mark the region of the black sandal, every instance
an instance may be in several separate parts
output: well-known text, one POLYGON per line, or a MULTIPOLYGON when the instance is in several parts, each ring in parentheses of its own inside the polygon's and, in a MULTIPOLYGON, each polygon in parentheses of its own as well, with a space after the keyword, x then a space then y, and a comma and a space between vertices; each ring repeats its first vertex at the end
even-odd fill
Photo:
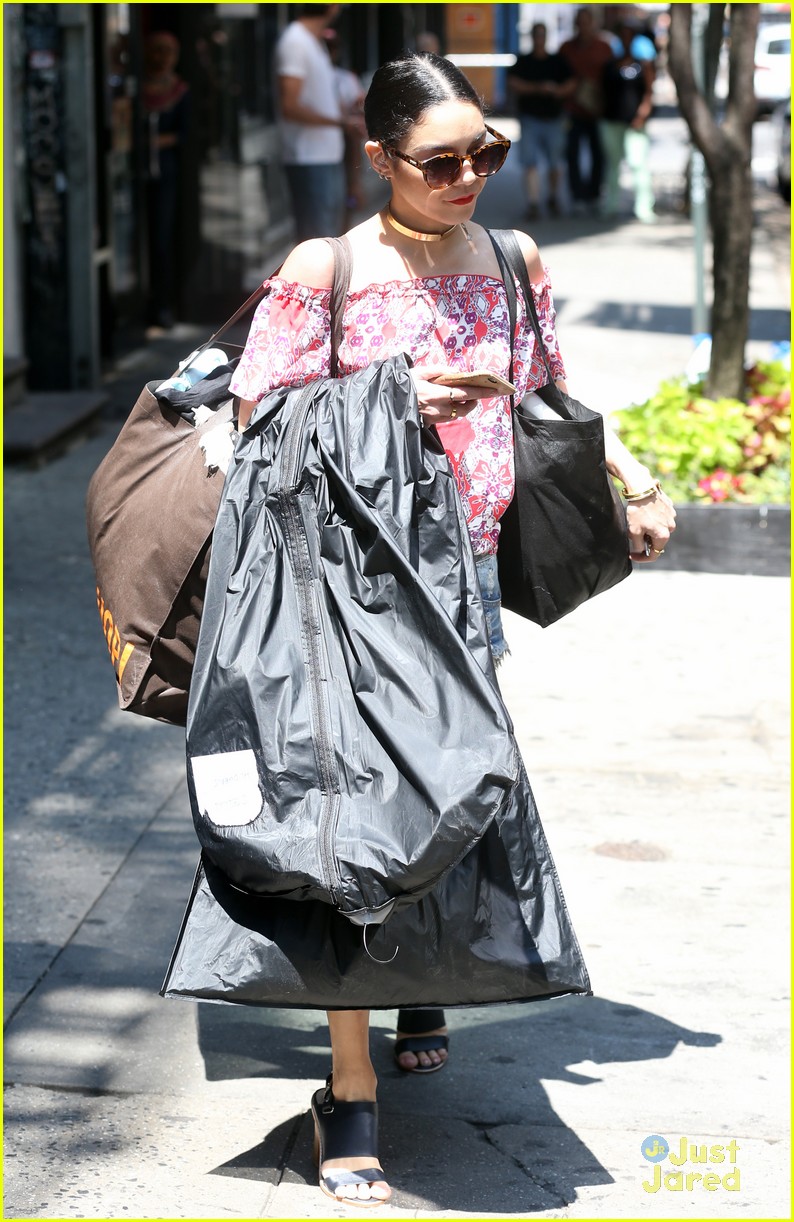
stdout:
MULTIPOLYGON (((314 1156, 320 1168, 326 1159, 371 1156, 377 1162, 377 1103, 367 1101, 344 1102, 335 1100, 332 1088, 332 1075, 328 1075, 325 1089, 318 1090, 312 1097, 311 1108, 315 1125, 314 1156)), ((376 1181, 385 1181, 384 1171, 378 1166, 374 1165, 358 1171, 352 1171, 341 1168, 333 1169, 319 1175, 319 1188, 336 1202, 362 1207, 372 1207, 386 1204, 388 1200, 378 1197, 363 1198, 337 1195, 337 1188, 354 1184, 371 1184, 376 1181)))
POLYGON ((397 1022, 397 1030, 406 1032, 405 1036, 396 1040, 393 1049, 394 1058, 398 1068, 403 1072, 419 1074, 427 1074, 439 1071, 447 1064, 448 1056, 437 1063, 426 1066, 419 1064, 413 1067, 405 1067, 399 1063, 400 1054, 407 1052, 415 1053, 437 1051, 449 1051, 449 1036, 441 1034, 423 1034, 445 1025, 444 1009, 439 1008, 399 1010, 397 1022))

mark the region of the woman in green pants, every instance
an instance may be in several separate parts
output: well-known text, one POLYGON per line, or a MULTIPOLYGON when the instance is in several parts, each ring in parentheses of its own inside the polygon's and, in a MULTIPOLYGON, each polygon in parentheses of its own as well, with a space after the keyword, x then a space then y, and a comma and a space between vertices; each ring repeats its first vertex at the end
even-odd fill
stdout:
POLYGON ((654 202, 649 161, 649 137, 645 126, 651 113, 654 71, 652 62, 646 59, 641 60, 631 50, 636 31, 625 23, 618 31, 622 52, 605 66, 603 74, 604 115, 601 125, 602 142, 607 162, 606 189, 603 210, 605 216, 617 216, 619 200, 619 175, 621 163, 625 159, 632 172, 634 192, 634 215, 640 222, 651 223, 655 222, 654 202))

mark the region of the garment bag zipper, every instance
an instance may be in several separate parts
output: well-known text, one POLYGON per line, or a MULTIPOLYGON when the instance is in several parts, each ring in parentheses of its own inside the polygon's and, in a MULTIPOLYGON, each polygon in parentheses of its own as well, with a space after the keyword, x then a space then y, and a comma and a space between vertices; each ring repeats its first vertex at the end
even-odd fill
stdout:
POLYGON ((327 690, 322 678, 321 622, 306 532, 297 498, 300 460, 305 425, 312 407, 314 388, 309 387, 299 400, 287 425, 281 478, 276 493, 282 512, 286 538, 295 579, 307 668, 315 751, 322 799, 318 832, 321 863, 330 897, 336 907, 341 907, 341 883, 334 852, 334 840, 339 816, 340 786, 332 735, 327 690))

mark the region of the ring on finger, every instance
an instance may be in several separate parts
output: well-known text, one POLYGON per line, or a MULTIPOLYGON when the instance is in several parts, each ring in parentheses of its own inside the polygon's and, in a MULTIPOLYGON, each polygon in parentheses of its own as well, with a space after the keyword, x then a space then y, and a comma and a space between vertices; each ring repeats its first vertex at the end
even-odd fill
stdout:
POLYGON ((457 418, 457 409, 453 404, 450 411, 450 418, 453 419, 457 418))
POLYGON ((665 550, 664 548, 660 549, 652 546, 650 550, 653 553, 658 556, 664 555, 665 550))

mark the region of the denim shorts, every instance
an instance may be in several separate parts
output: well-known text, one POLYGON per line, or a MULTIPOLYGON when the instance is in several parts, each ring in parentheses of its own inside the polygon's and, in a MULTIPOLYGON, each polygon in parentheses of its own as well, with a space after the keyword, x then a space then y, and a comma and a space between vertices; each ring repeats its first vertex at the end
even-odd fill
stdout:
POLYGON ((291 196, 293 214, 295 221, 295 235, 298 241, 330 235, 335 236, 341 232, 344 207, 345 191, 344 167, 342 162, 329 164, 295 165, 289 164, 284 167, 291 196))
POLYGON ((476 557, 476 566, 485 614, 490 647, 495 664, 498 665, 510 651, 504 637, 501 615, 501 595, 498 577, 497 556, 493 554, 476 557))
POLYGON ((563 157, 565 146, 564 119, 540 119, 530 116, 521 116, 520 160, 525 167, 532 168, 543 162, 552 167, 556 166, 563 157))

